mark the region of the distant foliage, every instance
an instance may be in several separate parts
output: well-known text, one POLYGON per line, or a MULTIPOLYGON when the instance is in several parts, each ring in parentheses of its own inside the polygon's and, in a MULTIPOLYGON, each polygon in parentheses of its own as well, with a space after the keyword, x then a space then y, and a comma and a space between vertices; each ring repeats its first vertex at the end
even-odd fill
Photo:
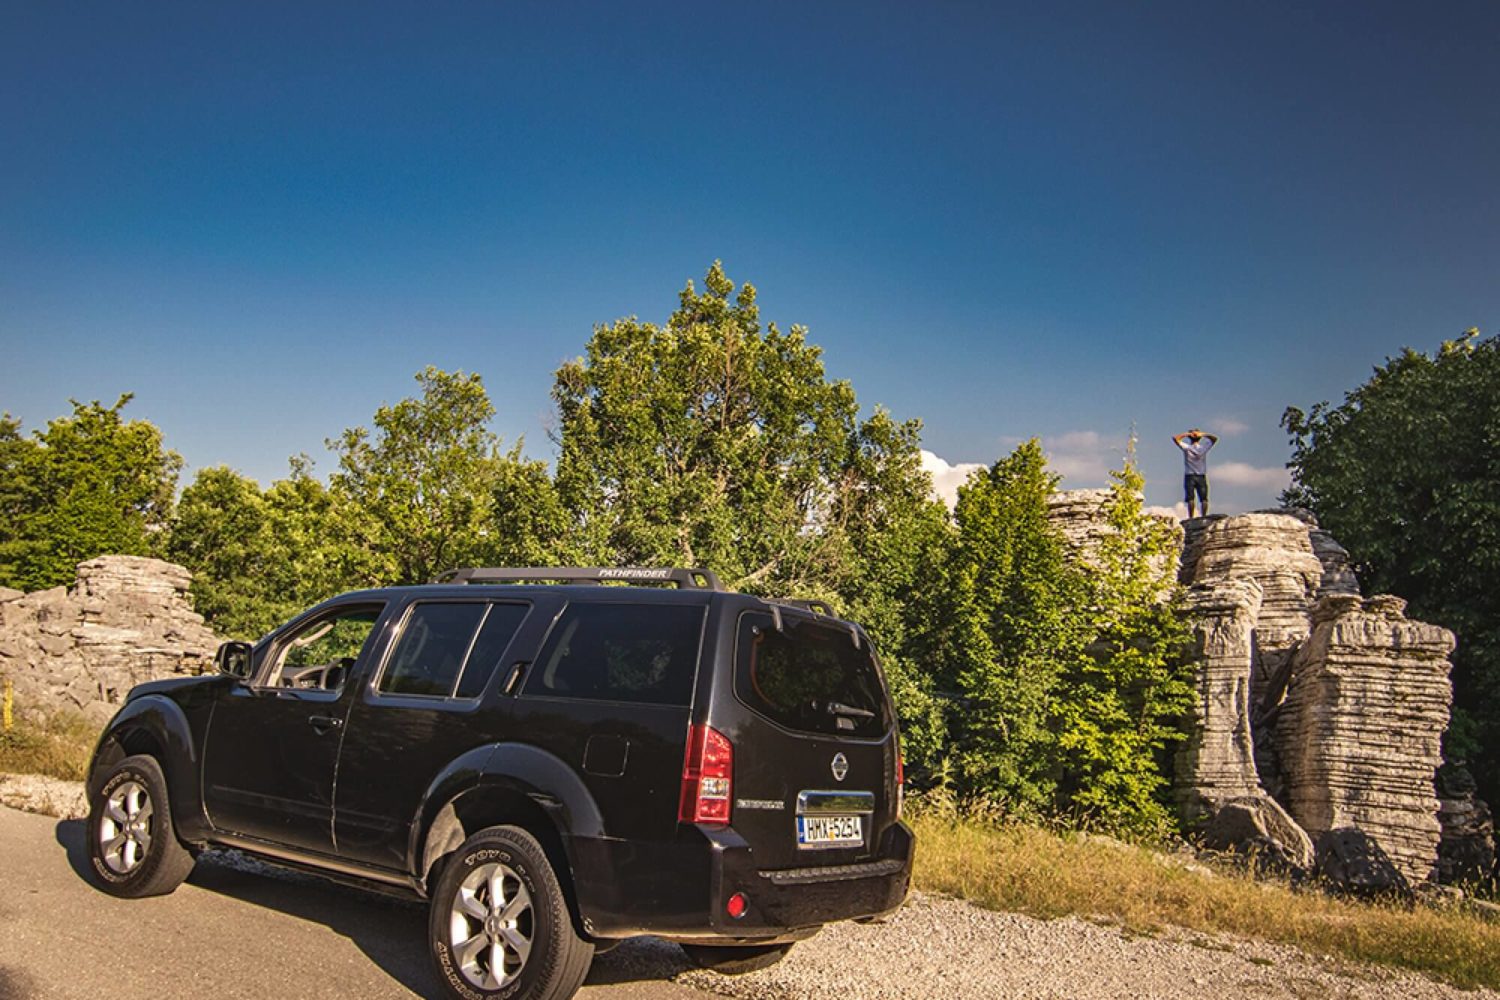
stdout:
POLYGON ((1185 653, 1191 635, 1179 605, 1176 574, 1180 541, 1175 526, 1143 511, 1142 490, 1144 481, 1134 463, 1133 452, 1115 473, 1105 516, 1110 529, 1085 567, 1089 643, 1062 680, 1055 710, 1061 766, 1059 805, 1084 821, 1141 833, 1160 832, 1173 821, 1162 801, 1167 789, 1163 759, 1168 747, 1182 738, 1180 721, 1192 703, 1191 666, 1185 653))
POLYGON ((891 687, 898 692, 909 747, 917 757, 935 754, 941 734, 928 678, 912 658, 904 601, 930 586, 934 547, 945 535, 946 515, 920 465, 918 421, 897 422, 880 407, 863 421, 850 384, 826 378, 819 348, 806 342, 806 330, 761 324, 754 286, 735 286, 717 261, 707 272, 702 293, 690 282, 664 327, 630 318, 596 328, 583 356, 559 368, 552 393, 559 409, 557 491, 576 543, 571 554, 593 564, 683 564, 713 568, 731 588, 763 595, 822 598, 869 623, 884 655, 891 687))
POLYGON ((73 583, 77 563, 104 553, 149 555, 157 533, 169 518, 181 458, 164 448, 160 430, 147 421, 125 419, 121 412, 132 397, 127 393, 109 408, 96 401, 85 404, 73 401, 73 414, 50 421, 46 429, 23 437, 19 423, 7 415, 0 417, 0 585, 31 590, 73 583))
POLYGON ((254 481, 222 466, 201 470, 180 499, 165 549, 165 556, 192 569, 194 606, 221 635, 254 639, 303 609, 348 587, 365 585, 356 568, 355 554, 341 544, 336 533, 335 501, 327 488, 311 474, 311 464, 301 457, 293 461, 290 475, 264 490, 254 481))
POLYGON ((1078 663, 1089 637, 1087 617, 1081 613, 1087 586, 1081 568, 1067 557, 1062 540, 1047 518, 1047 500, 1056 487, 1057 477, 1049 473, 1040 444, 1033 438, 987 469, 976 471, 959 491, 955 512, 956 534, 942 587, 930 620, 938 629, 933 651, 944 672, 944 684, 960 698, 951 716, 952 778, 962 793, 996 799, 1021 812, 1051 812, 1057 799, 1062 760, 1053 726, 1060 685, 1070 665, 1078 663))
POLYGON ((254 639, 321 599, 354 588, 420 583, 461 565, 671 564, 710 567, 736 590, 776 597, 819 598, 866 626, 878 650, 900 715, 909 781, 1016 813, 1070 817, 1109 829, 1143 832, 1161 827, 1162 755, 1187 692, 1175 657, 1183 630, 1173 613, 1172 530, 1142 513, 1139 475, 1130 461, 1118 474, 1108 516, 1114 532, 1087 558, 1068 549, 1047 518, 1047 501, 1057 483, 1036 440, 977 474, 961 489, 953 517, 936 498, 920 460, 920 424, 875 408, 864 416, 849 383, 826 377, 821 352, 800 328, 762 324, 752 285, 736 286, 716 261, 699 289, 690 281, 664 326, 629 318, 596 328, 582 355, 555 372, 557 470, 502 444, 489 427, 494 410, 479 374, 427 368, 416 376, 419 391, 327 441, 338 463, 324 481, 306 457, 293 458, 289 475, 266 487, 224 466, 201 469, 172 508, 178 461, 150 424, 122 421, 116 407, 84 406, 28 439, 10 419, 0 422, 0 563, 12 583, 28 586, 71 579, 73 562, 104 552, 159 552, 193 570, 195 605, 221 634, 254 639))
POLYGON ((427 583, 444 570, 464 565, 493 564, 510 556, 519 542, 500 536, 496 494, 505 492, 511 505, 530 503, 530 495, 516 495, 517 489, 548 493, 551 485, 536 476, 541 463, 526 463, 518 446, 507 452, 487 425, 495 411, 479 375, 428 368, 416 376, 422 395, 376 410, 373 429, 351 428, 328 443, 340 461, 330 480, 335 534, 348 551, 359 576, 375 585, 427 583))
POLYGON ((292 459, 291 474, 263 491, 256 482, 223 467, 202 470, 182 495, 165 548, 168 556, 193 570, 195 606, 222 632, 254 639, 309 605, 347 589, 428 582, 441 571, 461 565, 552 564, 565 557, 566 523, 544 463, 522 459, 518 446, 506 451, 487 425, 494 411, 478 375, 427 368, 416 376, 422 394, 376 410, 373 429, 353 427, 328 443, 340 459, 327 487, 313 475, 309 459, 292 459))
POLYGON ((947 767, 940 772, 960 797, 981 797, 1019 815, 1064 816, 1098 827, 1137 833, 1158 832, 1171 821, 1161 799, 1167 783, 1159 759, 1180 734, 1176 724, 1190 697, 1182 654, 1187 629, 1176 612, 1176 536, 1172 526, 1144 513, 1140 492, 1143 482, 1131 459, 1116 474, 1106 514, 1111 531, 1091 554, 1071 551, 1048 519, 1048 498, 1057 486, 1038 441, 1031 440, 988 469, 976 471, 959 491, 945 579, 927 612, 930 660, 941 670, 940 683, 951 692, 947 767))
POLYGON ((1488 799, 1500 797, 1500 591, 1494 584, 1500 577, 1500 338, 1481 339, 1475 329, 1429 355, 1409 349, 1377 368, 1366 382, 1347 393, 1342 404, 1318 403, 1307 412, 1288 406, 1282 420, 1291 440, 1293 484, 1282 499, 1308 508, 1348 548, 1366 593, 1390 592, 1408 599, 1411 615, 1451 628, 1459 638, 1454 658, 1454 717, 1445 748, 1449 759, 1468 759, 1488 799))

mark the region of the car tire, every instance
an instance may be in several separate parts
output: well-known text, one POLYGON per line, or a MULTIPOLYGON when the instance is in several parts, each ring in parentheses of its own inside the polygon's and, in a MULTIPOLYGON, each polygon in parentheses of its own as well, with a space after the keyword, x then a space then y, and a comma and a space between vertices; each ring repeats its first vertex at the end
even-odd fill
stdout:
POLYGON ((468 1000, 565 1000, 575 994, 587 974, 595 949, 577 934, 566 899, 545 850, 529 832, 515 826, 497 826, 478 831, 444 862, 430 901, 429 948, 437 975, 450 996, 468 1000))
POLYGON ((692 962, 702 968, 724 975, 739 975, 757 971, 770 967, 781 961, 792 948, 792 943, 771 945, 706 945, 684 944, 680 946, 692 962))
POLYGON ((175 890, 194 868, 194 857, 176 838, 165 778, 157 761, 149 755, 134 755, 121 760, 110 772, 92 801, 87 826, 87 844, 90 867, 97 885, 106 892, 120 897, 137 898, 166 894, 175 890))

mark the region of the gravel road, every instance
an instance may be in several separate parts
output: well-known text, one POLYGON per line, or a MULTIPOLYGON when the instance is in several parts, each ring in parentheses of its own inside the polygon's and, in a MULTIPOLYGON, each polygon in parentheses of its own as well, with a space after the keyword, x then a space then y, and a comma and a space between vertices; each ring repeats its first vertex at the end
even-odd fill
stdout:
MULTIPOLYGON (((119 901, 91 889, 74 870, 81 864, 82 825, 0 810, 0 998, 197 995, 258 997, 296 982, 298 996, 410 997, 435 995, 421 944, 422 908, 280 871, 267 878, 259 866, 233 855, 212 855, 178 894, 144 902, 119 901), (119 946, 150 933, 144 947, 119 946), (205 962, 216 949, 225 957, 205 962)), ((783 963, 759 973, 730 979, 690 968, 675 945, 639 938, 597 958, 582 997, 652 1000, 714 994, 760 1000, 927 998, 1200 998, 1206 996, 1272 998, 1498 998, 1491 991, 1463 992, 1417 976, 1319 958, 1279 946, 1185 932, 1145 938, 1077 919, 1042 921, 918 893, 885 925, 839 924, 798 945, 783 963)), ((0 775, 0 802, 78 815, 82 800, 75 784, 0 775)))

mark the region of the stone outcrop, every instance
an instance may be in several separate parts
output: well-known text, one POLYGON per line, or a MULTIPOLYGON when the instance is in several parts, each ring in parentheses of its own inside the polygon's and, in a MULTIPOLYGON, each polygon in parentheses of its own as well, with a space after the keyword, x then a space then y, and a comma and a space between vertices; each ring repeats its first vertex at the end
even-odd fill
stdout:
POLYGON ((1312 632, 1296 652, 1291 668, 1291 681, 1273 735, 1289 811, 1315 840, 1330 831, 1353 827, 1376 842, 1409 883, 1434 877, 1441 832, 1433 778, 1441 761, 1441 737, 1447 725, 1451 698, 1448 657, 1454 646, 1453 634, 1439 627, 1404 618, 1405 601, 1386 596, 1363 599, 1348 594, 1323 597, 1315 606, 1312 632))
POLYGON ((1477 797, 1474 778, 1464 767, 1448 764, 1439 770, 1437 788, 1439 807, 1438 819, 1442 829, 1438 861, 1438 879, 1442 884, 1474 887, 1479 886, 1492 889, 1496 866, 1493 817, 1487 804, 1477 797))
MULTIPOLYGON (((1108 487, 1054 492, 1049 498, 1047 515, 1049 522, 1058 532, 1067 546, 1086 564, 1097 565, 1102 545, 1117 534, 1117 529, 1108 522, 1107 507, 1114 491, 1108 487)), ((1167 599, 1175 568, 1176 552, 1181 546, 1182 528, 1174 517, 1161 514, 1148 514, 1177 537, 1177 544, 1152 561, 1150 569, 1163 585, 1158 599, 1167 599)))
POLYGON ((1309 606, 1321 583, 1322 565, 1312 547, 1307 524, 1298 517, 1283 514, 1260 512, 1214 519, 1198 533, 1191 565, 1184 560, 1183 572, 1189 574, 1189 583, 1213 585, 1219 581, 1250 579, 1262 586, 1262 604, 1255 624, 1256 654, 1251 664, 1252 725, 1256 714, 1263 714, 1275 698, 1274 688, 1283 681, 1288 659, 1310 629, 1309 606))
MULTIPOLYGON (((1238 831, 1255 850, 1268 850, 1267 840, 1289 859, 1304 856, 1307 843, 1319 844, 1314 868, 1330 879, 1349 878, 1351 890, 1396 889, 1430 879, 1438 872, 1439 806, 1433 783, 1451 698, 1448 676, 1453 637, 1446 630, 1405 618, 1403 601, 1386 596, 1363 599, 1347 553, 1306 511, 1291 509, 1188 520, 1179 577, 1188 586, 1188 610, 1195 624, 1196 702, 1176 763, 1177 795, 1185 815, 1221 842, 1238 831), (1273 814, 1257 804, 1268 797, 1279 803, 1295 831, 1262 819, 1273 814)), ((1479 842, 1467 841, 1466 851, 1478 858, 1483 852, 1483 823, 1454 804, 1454 829, 1462 813, 1479 842)))
POLYGON ((1096 552, 1101 540, 1114 532, 1103 516, 1104 508, 1113 492, 1107 488, 1055 491, 1048 500, 1048 519, 1059 531, 1068 545, 1086 556, 1096 552))
POLYGON ((108 719, 133 685, 149 680, 209 671, 218 641, 187 599, 191 576, 184 568, 161 560, 129 556, 105 556, 79 564, 75 585, 22 594, 11 590, 0 594, 0 676, 12 682, 16 712, 23 717, 42 718, 61 712, 77 713, 98 724, 108 719))
POLYGON ((1177 792, 1184 814, 1191 822, 1210 816, 1221 802, 1256 795, 1260 789, 1250 725, 1250 671, 1246 668, 1255 658, 1255 626, 1262 604, 1263 590, 1254 579, 1227 581, 1220 585, 1198 584, 1187 591, 1187 610, 1195 622, 1193 655, 1195 696, 1189 733, 1176 754, 1177 792))
POLYGON ((1204 827, 1201 835, 1203 846, 1210 850, 1230 852, 1249 856, 1259 868, 1282 874, 1305 873, 1315 865, 1315 849, 1311 839, 1274 799, 1262 792, 1217 802, 1216 811, 1204 827))

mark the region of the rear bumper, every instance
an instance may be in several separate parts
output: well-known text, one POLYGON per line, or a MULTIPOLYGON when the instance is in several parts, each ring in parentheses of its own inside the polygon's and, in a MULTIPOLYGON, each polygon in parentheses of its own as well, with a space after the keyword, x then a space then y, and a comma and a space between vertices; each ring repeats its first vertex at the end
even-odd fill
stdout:
POLYGON ((586 932, 601 939, 650 934, 676 940, 716 943, 789 941, 806 937, 822 925, 841 920, 881 916, 897 909, 908 894, 915 841, 910 829, 898 822, 887 828, 875 857, 859 864, 768 870, 758 868, 752 848, 731 829, 685 828, 673 843, 649 844, 594 838, 575 838, 570 841, 578 903, 586 932), (730 918, 725 908, 728 898, 741 892, 749 903, 742 917, 730 918))

